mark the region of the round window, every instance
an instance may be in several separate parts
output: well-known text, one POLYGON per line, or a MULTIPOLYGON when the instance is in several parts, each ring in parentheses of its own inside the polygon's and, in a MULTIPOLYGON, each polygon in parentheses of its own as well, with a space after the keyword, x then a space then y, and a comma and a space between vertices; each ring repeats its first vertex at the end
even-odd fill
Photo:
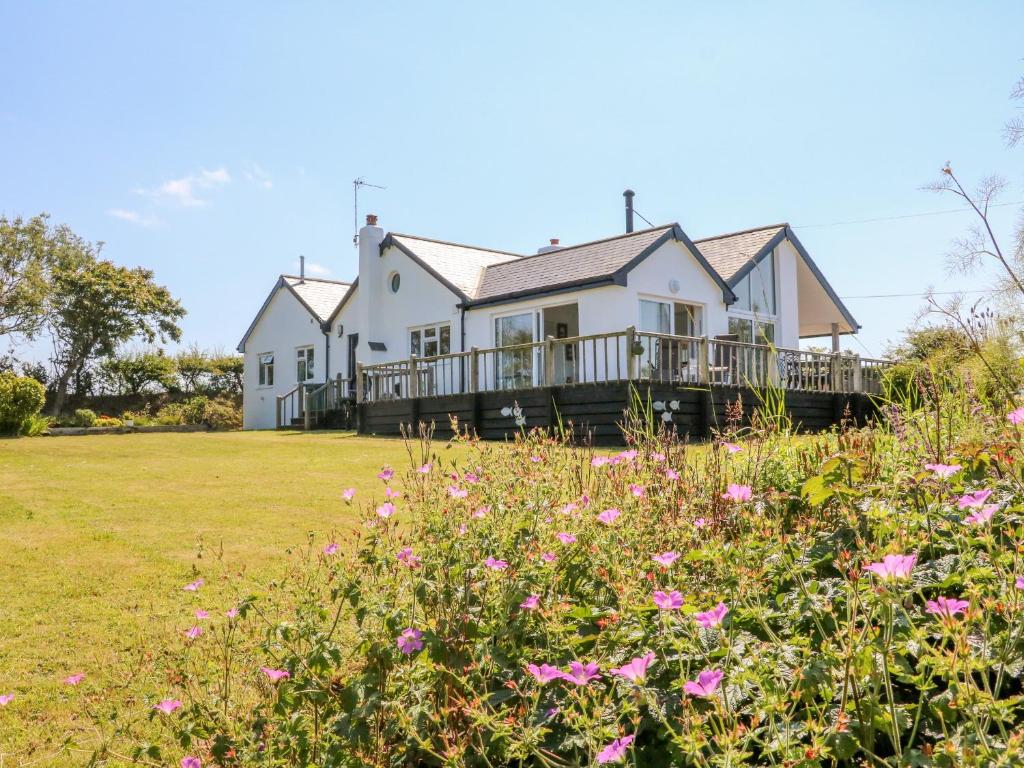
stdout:
POLYGON ((398 293, 400 286, 401 279, 399 273, 395 272, 390 275, 390 289, 392 293, 398 293))

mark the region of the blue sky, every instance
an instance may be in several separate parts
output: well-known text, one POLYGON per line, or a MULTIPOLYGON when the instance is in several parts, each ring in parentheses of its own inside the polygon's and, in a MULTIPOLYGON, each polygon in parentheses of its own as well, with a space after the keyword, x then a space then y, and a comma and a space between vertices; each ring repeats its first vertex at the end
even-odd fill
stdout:
MULTIPOLYGON (((119 263, 148 266, 186 304, 185 341, 233 349, 279 272, 296 270, 299 253, 334 279, 352 278, 357 260, 352 244, 352 179, 359 176, 388 188, 364 193, 361 212, 377 212, 385 229, 528 253, 554 236, 569 244, 621 232, 623 188, 637 190, 636 209, 655 224, 678 220, 692 238, 788 220, 842 297, 986 287, 991 278, 949 276, 943 254, 970 221, 962 213, 833 226, 819 225, 947 210, 956 202, 922 190, 948 159, 968 181, 998 171, 1012 183, 1003 200, 1024 200, 1024 148, 1006 149, 1001 126, 1016 113, 1008 92, 1024 71, 1024 3, 511 3, 21 3, 5 0, 0 55, 0 212, 10 215, 48 212, 86 237, 106 242, 105 254, 119 263)), ((847 304, 864 327, 853 349, 877 354, 913 320, 921 299, 848 299, 847 304)), ((1019 207, 1007 206, 994 213, 1007 241, 1019 207)))

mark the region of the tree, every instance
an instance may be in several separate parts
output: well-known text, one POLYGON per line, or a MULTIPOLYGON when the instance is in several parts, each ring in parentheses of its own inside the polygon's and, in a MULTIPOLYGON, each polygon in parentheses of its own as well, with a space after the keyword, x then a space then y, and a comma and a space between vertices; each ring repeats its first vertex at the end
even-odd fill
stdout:
POLYGON ((202 391, 208 388, 204 385, 204 380, 213 374, 214 370, 209 357, 197 344, 192 344, 176 356, 175 361, 177 369, 177 374, 183 391, 190 394, 202 391))
POLYGON ((243 386, 244 368, 244 358, 240 355, 222 355, 213 357, 210 361, 213 371, 213 388, 217 393, 235 396, 241 395, 243 386))
POLYGON ((37 333, 44 321, 46 299, 49 293, 49 272, 66 233, 63 228, 50 231, 46 215, 42 214, 26 221, 19 217, 9 219, 0 215, 0 335, 20 335, 31 338, 37 333))
POLYGON ((167 390, 174 385, 176 369, 174 360, 165 355, 162 350, 144 350, 110 357, 103 361, 101 366, 106 377, 116 385, 119 391, 134 395, 142 394, 152 383, 167 390))
POLYGON ((180 339, 181 332, 177 322, 186 312, 166 288, 155 284, 152 271, 141 268, 126 268, 98 258, 98 248, 76 236, 75 248, 63 254, 53 272, 48 323, 53 342, 54 390, 53 414, 60 415, 66 401, 70 382, 83 374, 91 361, 114 355, 119 346, 137 336, 151 344, 158 338, 162 341, 180 339))

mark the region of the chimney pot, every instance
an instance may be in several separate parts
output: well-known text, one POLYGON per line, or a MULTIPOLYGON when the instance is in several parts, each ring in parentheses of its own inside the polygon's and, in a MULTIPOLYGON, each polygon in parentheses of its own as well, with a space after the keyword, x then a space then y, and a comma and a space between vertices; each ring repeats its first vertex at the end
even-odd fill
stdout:
POLYGON ((376 226, 378 218, 376 214, 366 214, 366 226, 376 226))
POLYGON ((550 245, 556 246, 559 245, 559 238, 551 238, 550 241, 550 245))

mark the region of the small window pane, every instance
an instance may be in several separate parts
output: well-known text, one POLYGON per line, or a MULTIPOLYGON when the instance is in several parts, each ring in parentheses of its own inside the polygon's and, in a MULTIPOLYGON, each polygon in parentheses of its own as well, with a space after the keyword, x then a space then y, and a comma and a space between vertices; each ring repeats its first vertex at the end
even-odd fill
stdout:
POLYGON ((421 335, 419 330, 415 330, 410 333, 410 354, 418 356, 420 355, 421 345, 421 335))
POLYGON ((450 341, 451 331, 450 326, 445 325, 440 328, 440 354, 450 354, 450 341))
POLYGON ((650 332, 667 334, 671 332, 671 306, 666 303, 644 300, 640 300, 641 317, 640 330, 650 332))
POLYGON ((435 340, 426 340, 424 344, 424 357, 435 357, 438 353, 438 342, 435 340))
POLYGON ((430 339, 435 338, 437 330, 435 327, 432 327, 424 329, 424 339, 430 339))
POLYGON ((737 337, 737 340, 741 342, 750 343, 753 341, 752 327, 752 322, 746 319, 731 317, 728 324, 729 334, 737 337))

